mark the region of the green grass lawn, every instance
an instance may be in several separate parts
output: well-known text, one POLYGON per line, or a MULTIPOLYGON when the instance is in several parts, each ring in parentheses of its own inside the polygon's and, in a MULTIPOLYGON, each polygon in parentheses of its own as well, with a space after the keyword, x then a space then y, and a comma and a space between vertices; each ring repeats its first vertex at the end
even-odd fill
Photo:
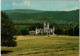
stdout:
POLYGON ((10 55, 15 56, 79 56, 79 37, 77 36, 49 36, 51 37, 45 36, 19 36, 16 41, 17 41, 17 46, 15 47, 1 47, 2 51, 2 56, 6 56, 10 55))

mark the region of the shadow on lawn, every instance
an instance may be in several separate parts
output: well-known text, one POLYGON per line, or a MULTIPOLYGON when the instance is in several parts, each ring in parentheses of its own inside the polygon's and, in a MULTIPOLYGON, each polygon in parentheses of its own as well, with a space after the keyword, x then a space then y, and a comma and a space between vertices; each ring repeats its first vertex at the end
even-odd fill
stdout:
POLYGON ((3 50, 2 49, 1 54, 6 54, 14 51, 4 50, 3 50))

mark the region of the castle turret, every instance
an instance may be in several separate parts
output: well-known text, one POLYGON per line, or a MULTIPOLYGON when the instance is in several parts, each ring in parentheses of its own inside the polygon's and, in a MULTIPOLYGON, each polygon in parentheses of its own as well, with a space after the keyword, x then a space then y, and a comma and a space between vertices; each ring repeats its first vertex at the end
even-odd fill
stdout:
POLYGON ((47 29, 49 29, 49 23, 47 23, 47 29))
POLYGON ((44 26, 46 26, 46 22, 44 22, 44 26))
POLYGON ((44 22, 44 26, 43 26, 45 30, 46 28, 46 22, 44 22))
POLYGON ((54 30, 55 32, 55 27, 53 27, 53 35, 55 35, 54 30))
POLYGON ((44 22, 44 29, 49 29, 49 23, 44 22))

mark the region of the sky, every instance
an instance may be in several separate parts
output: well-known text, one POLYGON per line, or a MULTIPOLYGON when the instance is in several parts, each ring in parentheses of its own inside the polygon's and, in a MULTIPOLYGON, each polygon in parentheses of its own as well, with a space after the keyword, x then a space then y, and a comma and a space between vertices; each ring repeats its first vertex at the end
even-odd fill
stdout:
POLYGON ((5 10, 18 9, 33 9, 38 10, 51 11, 69 11, 79 9, 79 1, 47 1, 49 0, 45 1, 41 1, 33 0, 35 1, 28 0, 18 1, 20 0, 15 1, 17 0, 12 1, 8 0, 4 1, 6 0, 2 0, 1 3, 1 10, 5 10))

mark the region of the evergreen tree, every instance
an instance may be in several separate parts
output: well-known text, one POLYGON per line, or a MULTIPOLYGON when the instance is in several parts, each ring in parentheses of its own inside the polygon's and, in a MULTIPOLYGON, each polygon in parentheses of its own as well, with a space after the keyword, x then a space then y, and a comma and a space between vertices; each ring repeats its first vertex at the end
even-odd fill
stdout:
POLYGON ((14 32, 14 24, 4 12, 1 12, 1 46, 4 46, 13 47, 17 45, 14 37, 13 38, 14 32))

